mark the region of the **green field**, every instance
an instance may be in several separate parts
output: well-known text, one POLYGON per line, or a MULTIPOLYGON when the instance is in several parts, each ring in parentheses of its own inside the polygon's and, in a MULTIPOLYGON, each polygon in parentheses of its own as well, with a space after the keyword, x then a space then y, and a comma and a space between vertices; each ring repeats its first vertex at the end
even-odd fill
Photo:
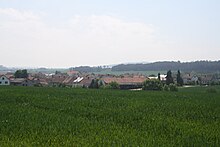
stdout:
POLYGON ((0 147, 9 146, 200 146, 220 146, 220 87, 216 87, 218 93, 207 93, 206 87, 186 88, 179 89, 179 92, 164 92, 105 90, 71 89, 63 88, 6 87, 0 87, 0 147))

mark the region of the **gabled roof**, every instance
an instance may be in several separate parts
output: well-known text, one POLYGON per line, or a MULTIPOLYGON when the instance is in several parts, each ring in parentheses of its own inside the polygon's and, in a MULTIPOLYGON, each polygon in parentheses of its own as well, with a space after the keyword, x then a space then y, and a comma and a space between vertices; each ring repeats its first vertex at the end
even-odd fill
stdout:
POLYGON ((27 80, 28 79, 22 78, 14 78, 9 81, 12 83, 21 83, 27 80))
POLYGON ((0 79, 2 77, 4 77, 9 80, 9 78, 5 75, 0 75, 0 79))
POLYGON ((79 83, 85 78, 81 77, 79 77, 73 81, 75 82, 73 83, 79 83))
POLYGON ((76 78, 77 77, 71 76, 67 77, 63 82, 65 84, 72 84, 76 78))
POLYGON ((70 75, 75 75, 79 73, 78 71, 70 70, 72 71, 68 71, 67 74, 70 75))
POLYGON ((83 79, 78 83, 80 84, 88 87, 91 83, 94 78, 88 77, 83 77, 83 79))

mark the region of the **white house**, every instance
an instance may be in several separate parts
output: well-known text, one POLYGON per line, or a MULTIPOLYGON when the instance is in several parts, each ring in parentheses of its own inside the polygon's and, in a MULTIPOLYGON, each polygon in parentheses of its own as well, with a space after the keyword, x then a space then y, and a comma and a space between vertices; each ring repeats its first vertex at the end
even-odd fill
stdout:
POLYGON ((6 76, 2 75, 0 75, 0 85, 10 85, 10 81, 6 76))

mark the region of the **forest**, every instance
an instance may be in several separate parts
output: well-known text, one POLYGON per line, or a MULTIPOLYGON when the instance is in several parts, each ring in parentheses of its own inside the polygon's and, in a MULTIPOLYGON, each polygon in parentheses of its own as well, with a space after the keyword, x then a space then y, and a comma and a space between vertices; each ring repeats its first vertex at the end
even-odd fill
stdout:
POLYGON ((200 72, 215 72, 220 70, 220 61, 204 61, 186 62, 182 62, 178 61, 178 62, 171 61, 166 61, 164 62, 157 62, 145 64, 122 64, 112 67, 112 71, 152 71, 171 70, 179 70, 187 72, 193 71, 200 72))

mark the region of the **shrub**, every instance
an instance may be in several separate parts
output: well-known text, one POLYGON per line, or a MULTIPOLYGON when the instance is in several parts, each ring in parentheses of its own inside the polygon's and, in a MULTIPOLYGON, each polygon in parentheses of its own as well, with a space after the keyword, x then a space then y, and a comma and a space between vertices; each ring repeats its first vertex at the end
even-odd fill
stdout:
POLYGON ((161 81, 157 80, 146 80, 143 84, 143 90, 154 90, 161 91, 163 88, 161 81))
POLYGON ((60 87, 65 88, 67 86, 65 84, 61 83, 57 86, 60 87))
POLYGON ((169 91, 169 86, 168 85, 164 85, 164 89, 163 87, 164 91, 169 91))
POLYGON ((170 84, 169 87, 170 91, 174 91, 172 92, 178 91, 178 89, 176 85, 174 84, 170 84))
POLYGON ((217 90, 214 88, 208 88, 206 91, 206 92, 211 93, 217 93, 217 90))
POLYGON ((109 82, 109 85, 107 85, 103 88, 108 89, 120 89, 120 87, 118 83, 116 82, 111 82, 110 84, 109 82))

